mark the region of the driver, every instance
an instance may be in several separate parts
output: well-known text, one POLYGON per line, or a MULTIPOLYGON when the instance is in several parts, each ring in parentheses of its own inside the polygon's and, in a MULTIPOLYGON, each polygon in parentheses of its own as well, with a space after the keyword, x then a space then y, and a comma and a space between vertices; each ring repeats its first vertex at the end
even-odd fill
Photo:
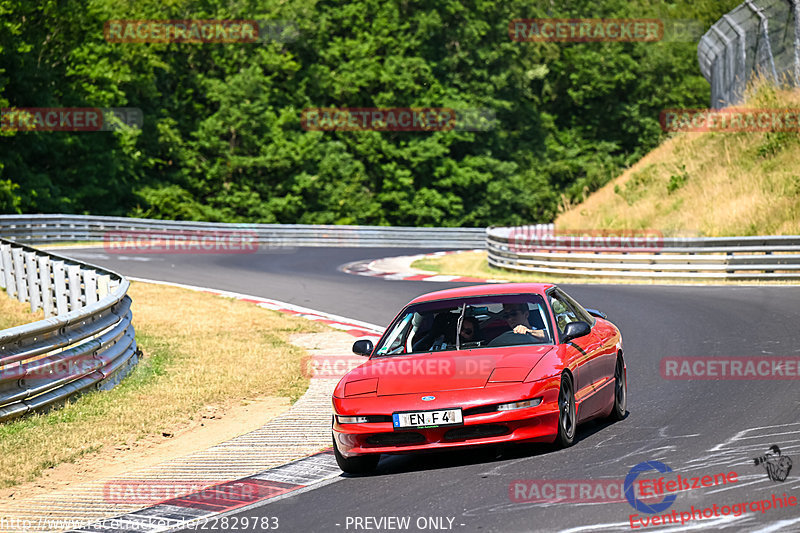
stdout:
POLYGON ((535 329, 529 324, 529 311, 527 305, 523 303, 504 303, 501 315, 506 321, 514 333, 521 334, 527 334, 544 339, 546 334, 543 330, 535 329))

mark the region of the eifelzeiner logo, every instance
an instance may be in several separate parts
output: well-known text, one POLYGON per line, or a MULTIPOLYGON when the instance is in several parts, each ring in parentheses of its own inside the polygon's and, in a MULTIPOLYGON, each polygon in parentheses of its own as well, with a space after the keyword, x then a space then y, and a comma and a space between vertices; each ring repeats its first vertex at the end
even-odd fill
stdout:
POLYGON ((632 507, 638 511, 651 514, 656 514, 668 509, 675 501, 678 495, 674 494, 667 494, 662 501, 657 503, 651 504, 645 503, 634 495, 634 484, 641 473, 653 470, 662 473, 672 472, 672 469, 664 463, 657 461, 647 461, 638 464, 632 467, 625 479, 624 486, 624 493, 626 498, 632 507))

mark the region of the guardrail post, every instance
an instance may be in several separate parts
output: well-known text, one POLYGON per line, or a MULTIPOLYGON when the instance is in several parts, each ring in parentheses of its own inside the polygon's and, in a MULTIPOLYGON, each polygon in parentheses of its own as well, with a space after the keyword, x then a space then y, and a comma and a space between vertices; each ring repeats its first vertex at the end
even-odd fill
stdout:
POLYGON ((4 244, 0 246, 0 264, 2 264, 3 275, 2 278, 2 287, 5 288, 9 297, 15 297, 15 288, 13 274, 13 268, 11 260, 10 245, 4 244))
POLYGON ((97 294, 97 273, 93 270, 82 270, 85 296, 85 305, 89 305, 98 301, 97 294))
POLYGON ((110 290, 110 283, 111 279, 109 275, 99 275, 97 279, 98 297, 102 299, 109 294, 110 290))
POLYGON ((50 267, 50 259, 46 256, 42 255, 38 257, 39 283, 42 300, 42 305, 46 319, 47 318, 55 315, 54 310, 54 297, 52 287, 50 267))
POLYGON ((67 296, 65 270, 65 266, 63 261, 53 261, 52 264, 55 301, 57 314, 64 314, 70 311, 67 300, 67 296))
POLYGON ((29 298, 31 312, 34 312, 41 308, 41 301, 42 297, 40 287, 38 271, 36 259, 36 253, 32 252, 24 252, 28 290, 28 300, 29 298))
POLYGON ((67 267, 69 287, 69 310, 72 311, 78 310, 82 307, 81 274, 81 269, 79 265, 68 265, 67 267))
POLYGON ((14 269, 14 276, 16 284, 16 297, 19 302, 23 302, 27 301, 27 287, 26 283, 24 263, 21 249, 12 247, 11 252, 14 269))

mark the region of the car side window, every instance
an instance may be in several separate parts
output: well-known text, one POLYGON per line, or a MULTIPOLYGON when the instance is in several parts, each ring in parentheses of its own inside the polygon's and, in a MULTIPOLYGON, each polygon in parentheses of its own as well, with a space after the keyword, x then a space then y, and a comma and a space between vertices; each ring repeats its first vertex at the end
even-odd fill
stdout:
POLYGON ((568 302, 554 291, 548 295, 553 312, 555 316, 557 326, 561 334, 563 334, 567 324, 573 322, 581 321, 576 312, 568 302))
POLYGON ((595 318, 591 315, 577 302, 567 294, 557 288, 553 291, 561 299, 571 307, 575 312, 577 317, 581 320, 587 322, 590 326, 594 326, 595 318))
POLYGON ((404 348, 404 342, 408 335, 408 331, 411 329, 414 313, 408 313, 402 320, 393 330, 382 347, 378 350, 377 355, 384 355, 388 354, 401 353, 404 348))

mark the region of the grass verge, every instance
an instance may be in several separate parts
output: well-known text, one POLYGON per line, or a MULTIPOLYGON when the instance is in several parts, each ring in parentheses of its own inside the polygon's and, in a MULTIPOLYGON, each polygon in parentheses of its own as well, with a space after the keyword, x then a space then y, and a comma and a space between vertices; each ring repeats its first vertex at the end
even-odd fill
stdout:
POLYGON ((30 312, 30 303, 21 303, 15 299, 9 298, 7 294, 4 290, 0 290, 0 330, 22 325, 44 319, 44 315, 42 309, 34 313, 30 312))
MULTIPOLYGON (((559 215, 555 222, 557 229, 656 229, 667 235, 708 236, 800 235, 800 135, 796 132, 742 132, 734 133, 712 132, 708 133, 680 133, 669 138, 617 178, 590 196, 582 203, 559 215)), ((748 101, 741 107, 794 109, 800 107, 800 90, 780 90, 763 84, 752 88, 748 101)))
POLYGON ((44 470, 109 447, 124 447, 145 438, 172 434, 199 419, 204 408, 240 405, 251 398, 280 397, 299 398, 308 386, 308 379, 302 375, 301 363, 305 351, 287 342, 291 333, 324 331, 324 325, 260 308, 245 302, 168 286, 132 283, 129 293, 132 298, 137 341, 145 355, 132 374, 112 391, 86 394, 59 409, 0 424, 0 489, 36 479, 44 470), (191 315, 191 322, 181 319, 191 315))
POLYGON ((487 259, 487 251, 464 251, 456 253, 439 256, 423 258, 412 263, 412 268, 430 271, 445 275, 449 275, 504 280, 512 282, 559 283, 596 283, 601 282, 598 278, 558 277, 552 275, 516 272, 489 267, 487 259))

